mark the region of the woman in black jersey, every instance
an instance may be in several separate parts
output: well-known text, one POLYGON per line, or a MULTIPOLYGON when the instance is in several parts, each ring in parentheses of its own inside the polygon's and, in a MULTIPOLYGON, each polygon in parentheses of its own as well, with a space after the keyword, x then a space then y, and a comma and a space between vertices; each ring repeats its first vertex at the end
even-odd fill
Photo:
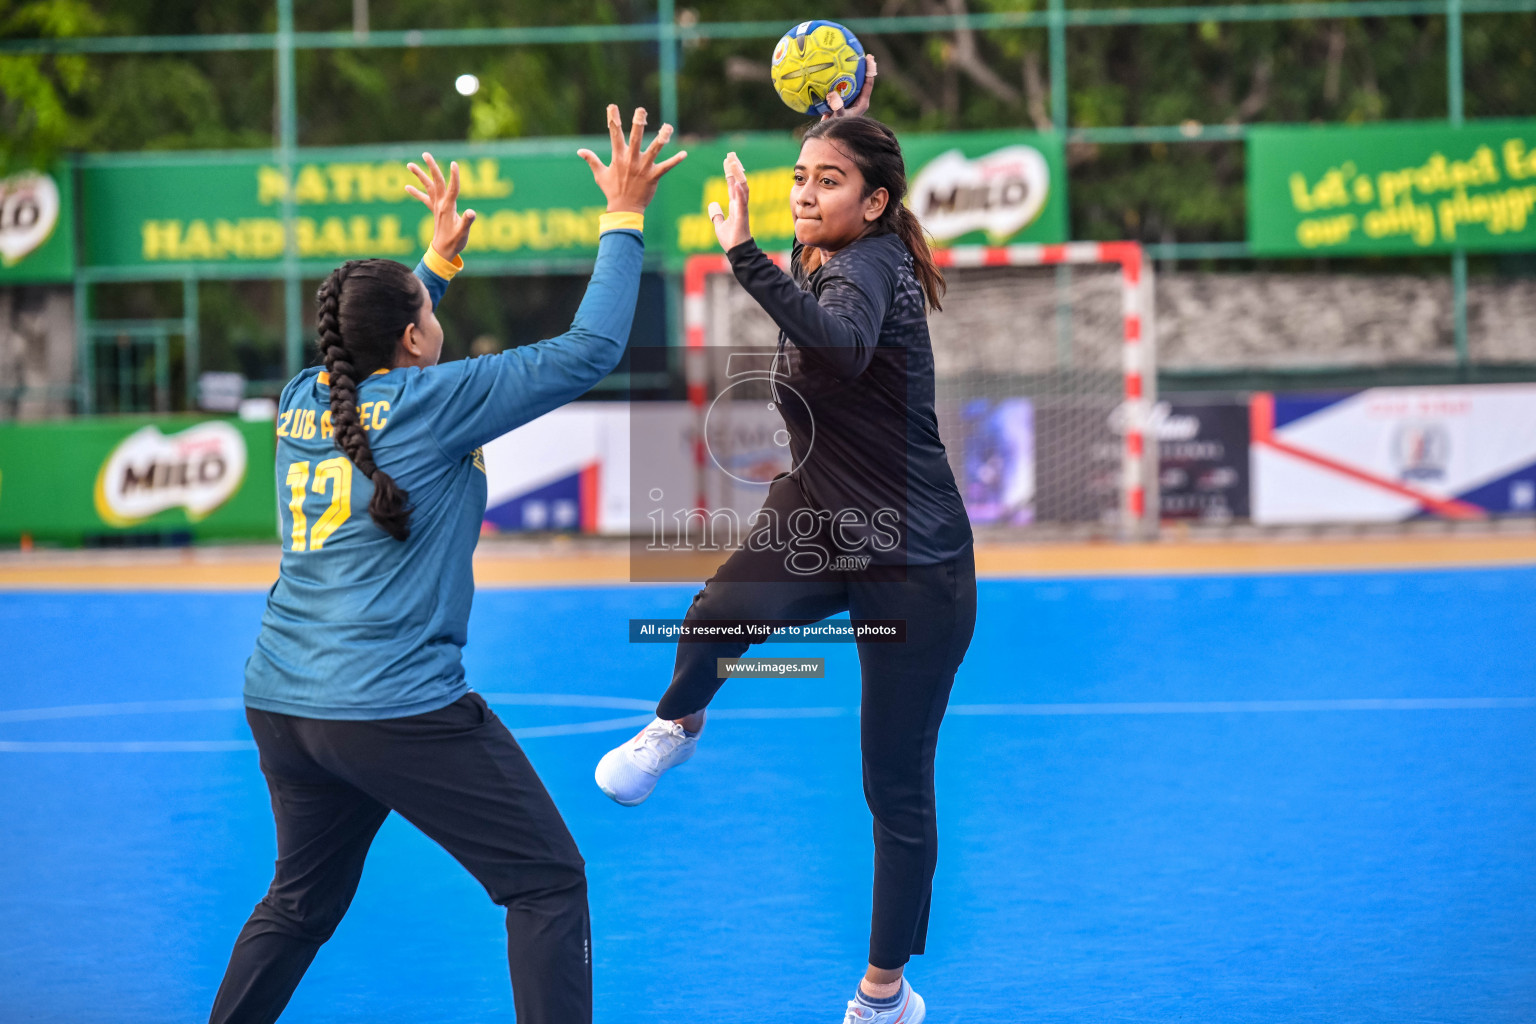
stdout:
MULTIPOLYGON (((925 315, 938 307, 944 285, 918 221, 902 203, 907 181, 899 144, 889 127, 860 115, 815 123, 804 138, 791 195, 796 235, 791 275, 779 270, 751 239, 746 178, 734 154, 726 159, 730 214, 712 205, 711 216, 737 279, 780 327, 776 403, 784 416, 795 469, 775 479, 746 541, 694 597, 686 621, 782 620, 808 624, 847 610, 854 621, 893 620, 905 626, 901 642, 858 641, 862 681, 861 736, 865 796, 874 818, 875 868, 869 964, 844 1022, 920 1024, 925 1007, 902 975, 911 954, 923 952, 937 852, 934 765, 938 734, 955 674, 969 645, 977 609, 972 534, 937 428, 933 355, 925 315)), ((634 805, 647 797, 662 772, 690 758, 709 703, 719 686, 716 658, 742 656, 748 642, 679 642, 673 679, 651 726, 601 759, 597 782, 617 802, 634 805)))

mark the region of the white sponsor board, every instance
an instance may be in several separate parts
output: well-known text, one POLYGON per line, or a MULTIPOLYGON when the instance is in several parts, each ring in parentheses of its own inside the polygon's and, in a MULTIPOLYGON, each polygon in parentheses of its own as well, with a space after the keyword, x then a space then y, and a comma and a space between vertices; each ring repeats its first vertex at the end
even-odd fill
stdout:
POLYGON ((61 209, 60 191, 51 176, 34 172, 13 176, 0 181, 0 265, 12 266, 37 249, 50 237, 58 222, 61 209))
POLYGON ((981 157, 969 159, 958 149, 949 150, 927 163, 914 178, 910 190, 911 206, 926 230, 941 242, 953 239, 975 230, 984 230, 995 244, 1009 238, 1033 222, 1042 212, 1049 194, 1050 182, 1049 163, 1036 148, 1023 144, 1004 147, 981 157))
MULTIPOLYGON (((558 409, 486 445, 483 452, 488 481, 488 506, 490 510, 577 474, 595 475, 595 516, 583 508, 579 520, 595 524, 597 532, 609 535, 647 534, 652 528, 650 514, 661 514, 669 523, 673 514, 694 507, 700 480, 695 451, 697 413, 687 402, 623 403, 578 403, 558 409)), ((743 517, 760 508, 781 450, 772 437, 784 425, 776 412, 741 403, 717 443, 723 466, 708 466, 703 479, 710 508, 732 507, 743 517), (736 480, 726 467, 742 474, 744 465, 752 468, 746 480, 736 480)), ((548 527, 565 528, 575 525, 566 517, 552 515, 548 527)))
POLYGON ((168 509, 181 506, 193 522, 206 517, 237 492, 247 469, 247 449, 241 433, 228 423, 213 421, 196 425, 174 435, 165 435, 153 424, 137 430, 114 448, 98 472, 95 488, 95 502, 98 513, 107 524, 120 527, 132 526, 168 509))
POLYGON ((1421 515, 1476 519, 1498 514, 1536 514, 1536 384, 1369 389, 1329 403, 1297 397, 1258 395, 1254 396, 1252 453, 1253 521, 1264 524, 1399 521, 1421 515))
MULTIPOLYGON (((628 405, 624 403, 581 403, 557 409, 485 445, 483 452, 488 481, 488 506, 493 507, 554 482, 595 468, 597 480, 595 520, 599 532, 623 534, 628 530, 628 405)), ((550 526, 571 526, 563 518, 551 521, 550 526)))

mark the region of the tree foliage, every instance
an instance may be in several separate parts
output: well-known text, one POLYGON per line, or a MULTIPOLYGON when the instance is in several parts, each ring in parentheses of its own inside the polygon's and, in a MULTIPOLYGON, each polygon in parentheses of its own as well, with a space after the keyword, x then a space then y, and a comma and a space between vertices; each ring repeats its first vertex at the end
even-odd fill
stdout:
MULTIPOLYGON (((94 79, 88 59, 74 55, 0 54, 0 124, 6 129, 0 135, 0 173, 20 167, 46 165, 61 148, 81 143, 80 121, 69 109, 71 101, 89 92, 94 79)), ((0 0, 0 38, 65 38, 99 31, 104 22, 93 8, 81 0, 32 0, 22 3, 0 0)))
MULTIPOLYGON (((1363 122, 1445 117, 1448 104, 1445 20, 1417 17, 1072 28, 1068 33, 1068 121, 1073 128, 1271 122, 1363 122)), ((340 145, 458 138, 485 139, 601 133, 606 102, 659 108, 659 61, 654 43, 613 43, 446 49, 319 49, 297 53, 299 140, 303 145, 340 145), (458 96, 451 83, 465 71, 477 74, 483 86, 473 98, 458 96)), ((276 121, 273 57, 261 52, 73 57, 0 56, 0 113, 6 125, 0 157, 8 163, 44 161, 61 149, 104 150, 270 146, 276 121)), ((875 113, 902 130, 1051 128, 1049 40, 1043 28, 866 35, 862 40, 881 63, 875 113)), ((1080 237, 1138 237, 1149 241, 1234 239, 1242 237, 1244 153, 1236 143, 1159 144, 1070 146, 1073 234, 1080 237)), ((276 15, 272 0, 230 0, 218 5, 175 0, 0 0, 0 38, 273 31, 276 15)), ((468 0, 318 0, 297 5, 299 30, 351 31, 364 10, 368 30, 633 23, 654 19, 654 6, 634 0, 512 0, 495 6, 468 0)), ((792 129, 802 122, 771 93, 766 72, 773 38, 688 40, 680 49, 679 128, 686 134, 792 129)), ((1536 14, 1470 15, 1464 21, 1468 117, 1536 116, 1536 14)), ((1043 10, 1044 0, 849 0, 833 17, 1043 10)), ((681 25, 736 20, 791 24, 817 12, 784 0, 698 0, 677 10, 681 25)), ((1174 0, 1074 0, 1071 6, 1172 5, 1174 0)))

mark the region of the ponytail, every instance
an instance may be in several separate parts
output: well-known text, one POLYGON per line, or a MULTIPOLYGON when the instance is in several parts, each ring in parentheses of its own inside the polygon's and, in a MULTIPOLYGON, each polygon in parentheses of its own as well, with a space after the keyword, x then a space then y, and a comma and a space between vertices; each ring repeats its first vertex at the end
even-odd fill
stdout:
POLYGON ((317 319, 319 346, 329 378, 331 423, 336 445, 375 486, 368 510, 373 521, 396 540, 405 541, 410 533, 408 493, 374 462, 369 440, 357 414, 357 380, 384 366, 392 358, 395 339, 404 331, 404 323, 395 331, 396 322, 407 312, 405 323, 415 323, 417 296, 391 267, 396 267, 413 281, 413 275, 400 265, 386 260, 353 260, 345 263, 324 280, 317 293, 317 319))
POLYGON ((915 214, 902 202, 888 202, 886 215, 882 217, 882 221, 889 219, 893 231, 902 239, 913 258, 915 274, 923 290, 929 311, 942 311, 941 299, 946 290, 946 282, 934 259, 926 234, 915 214))
MULTIPOLYGON (((913 259, 915 274, 924 294, 929 311, 941 311, 941 299, 946 289, 944 278, 936 263, 926 234, 916 216, 903 202, 907 192, 905 167, 899 143, 893 130, 879 121, 862 116, 843 116, 815 122, 805 134, 804 139, 820 138, 836 144, 856 162, 864 179, 864 198, 881 188, 887 189, 887 206, 876 224, 878 229, 899 235, 913 259)), ((807 260, 809 253, 802 250, 802 264, 809 272, 821 263, 819 252, 807 260)))

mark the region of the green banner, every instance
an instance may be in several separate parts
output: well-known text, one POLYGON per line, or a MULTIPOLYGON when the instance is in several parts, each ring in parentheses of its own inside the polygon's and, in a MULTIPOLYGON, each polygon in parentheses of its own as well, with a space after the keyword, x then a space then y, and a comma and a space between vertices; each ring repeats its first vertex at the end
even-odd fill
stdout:
MULTIPOLYGON (((289 180, 269 155, 245 157, 190 155, 167 158, 133 158, 90 163, 81 170, 85 264, 94 267, 137 267, 178 264, 272 263, 284 257, 283 208, 289 180)), ((445 145, 431 147, 445 171, 453 159, 461 163, 461 207, 478 213, 466 259, 479 254, 534 260, 594 254, 604 199, 585 164, 574 155, 582 140, 571 140, 557 152, 524 153, 515 157, 445 145)), ((409 262, 430 242, 433 221, 427 208, 404 192, 405 185, 419 185, 406 167, 407 159, 422 163, 420 153, 332 152, 302 154, 292 176, 295 245, 300 260, 330 262, 353 257, 382 256, 409 262)))
MULTIPOLYGON (((912 134, 901 139, 909 186, 908 202, 938 245, 1028 242, 1057 243, 1067 239, 1067 216, 1063 148, 1059 136, 1004 132, 912 134)), ((731 137, 688 148, 689 157, 663 185, 662 207, 669 230, 663 241, 670 255, 681 256, 720 251, 707 213, 709 202, 729 203, 722 164, 727 152, 736 152, 748 174, 752 227, 755 240, 764 250, 788 249, 793 243, 794 220, 789 199, 799 145, 784 136, 755 134, 731 137)))
MULTIPOLYGON (((195 154, 92 158, 81 169, 84 264, 97 268, 276 263, 284 253, 282 218, 285 197, 291 194, 295 210, 294 241, 301 261, 330 262, 358 256, 386 256, 407 262, 430 241, 431 219, 426 208, 403 192, 414 180, 404 165, 421 154, 417 149, 377 148, 301 152, 290 179, 268 154, 195 154)), ((1058 137, 1016 133, 912 135, 903 140, 914 207, 943 244, 965 241, 1064 241, 1066 230, 1063 148, 1058 137)), ((575 150, 584 145, 603 154, 607 139, 570 139, 532 144, 435 144, 431 151, 443 166, 456 159, 461 167, 461 209, 473 208, 478 215, 466 256, 530 262, 593 257, 604 199, 575 150)), ((693 253, 717 250, 706 212, 708 201, 725 198, 721 163, 726 151, 737 151, 750 174, 754 230, 764 248, 787 248, 793 236, 789 194, 798 144, 786 135, 760 133, 698 143, 682 142, 690 156, 664 182, 647 218, 647 246, 672 264, 693 253)))
POLYGON ((0 179, 0 284, 52 283, 72 280, 75 268, 73 179, 67 168, 60 166, 47 173, 29 172, 0 179))
POLYGON ((119 534, 189 532, 198 539, 243 538, 269 540, 277 534, 274 423, 190 416, 92 418, 54 422, 0 424, 0 541, 13 542, 22 537, 71 543, 119 534))
POLYGON ((1536 121, 1483 122, 1462 128, 1420 124, 1311 128, 1256 128, 1247 137, 1249 248, 1258 255, 1399 254, 1467 250, 1471 251, 1536 249, 1536 121))

